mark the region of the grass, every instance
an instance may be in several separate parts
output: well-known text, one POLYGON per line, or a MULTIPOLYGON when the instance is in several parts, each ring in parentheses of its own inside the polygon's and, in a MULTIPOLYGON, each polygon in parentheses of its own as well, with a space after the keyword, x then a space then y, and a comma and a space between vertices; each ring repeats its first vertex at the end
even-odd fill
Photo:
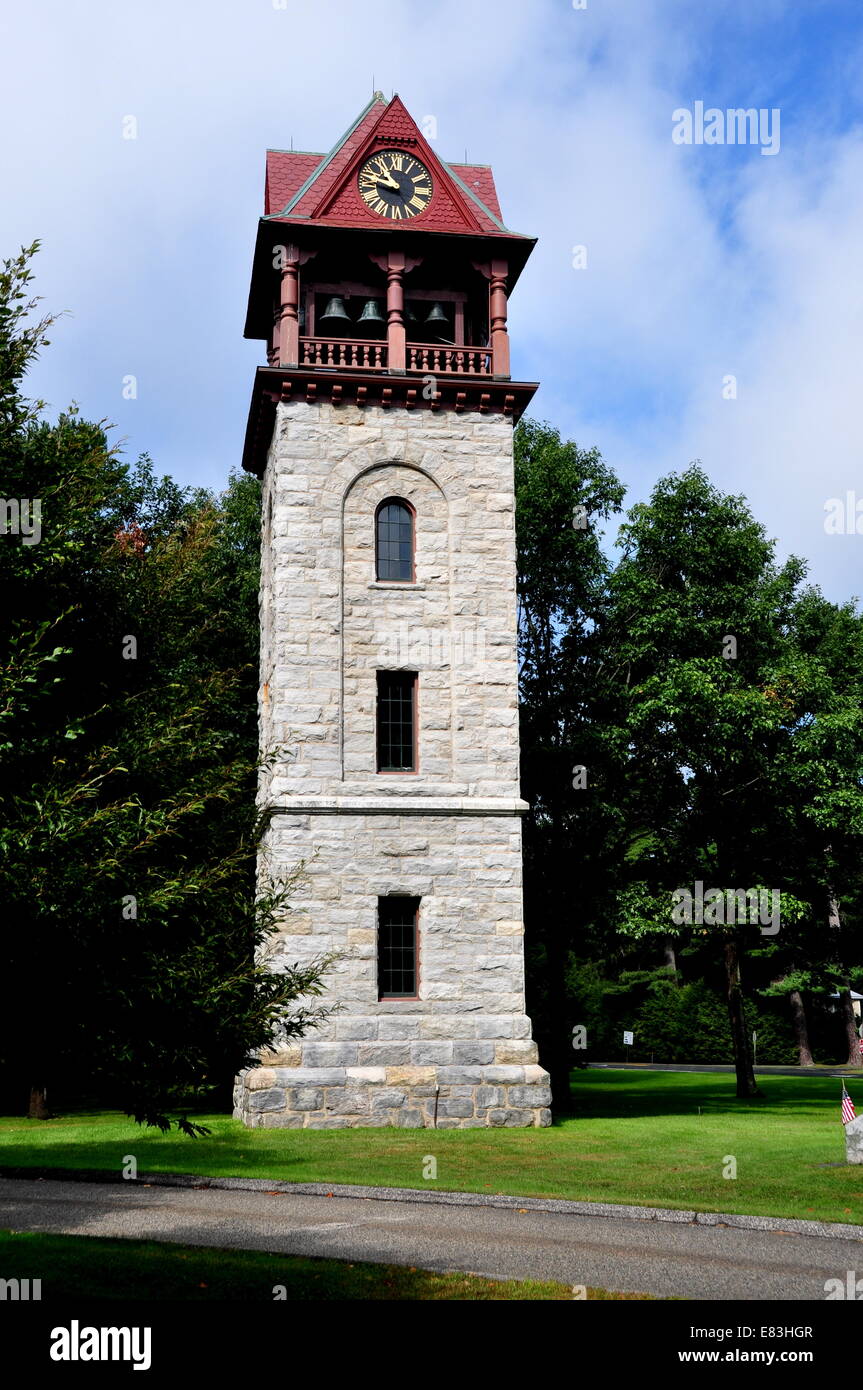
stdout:
MULTIPOLYGON (((324 1300, 523 1301, 573 1300, 572 1287, 555 1282, 494 1280, 470 1274, 434 1272, 411 1268, 192 1246, 162 1244, 154 1242, 37 1234, 0 1231, 0 1265, 6 1278, 41 1279, 42 1302, 71 1297, 78 1304, 87 1300, 232 1301, 273 1301, 278 1288, 280 1300, 324 1300)), ((588 1299, 641 1300, 650 1296, 587 1289, 588 1299)))
POLYGON ((544 1130, 248 1130, 225 1116, 207 1117, 213 1135, 196 1140, 144 1131, 120 1114, 78 1114, 43 1122, 8 1117, 0 1121, 0 1166, 71 1167, 120 1171, 126 1154, 135 1156, 140 1171, 255 1177, 302 1182, 348 1183, 538 1196, 863 1224, 863 1169, 846 1166, 840 1112, 840 1083, 832 1079, 772 1076, 761 1079, 762 1098, 736 1101, 733 1075, 583 1070, 573 1074, 573 1117, 544 1130), (422 1177, 427 1154, 437 1159, 437 1181, 422 1177), (722 1178, 730 1156, 736 1160, 737 1179, 722 1178))

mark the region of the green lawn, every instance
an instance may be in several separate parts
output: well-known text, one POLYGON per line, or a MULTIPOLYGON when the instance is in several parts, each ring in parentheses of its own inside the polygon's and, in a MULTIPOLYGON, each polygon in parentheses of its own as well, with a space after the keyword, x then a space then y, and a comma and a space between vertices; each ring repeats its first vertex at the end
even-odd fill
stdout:
MULTIPOLYGON (((0 1231, 0 1265, 6 1278, 41 1279, 41 1301, 73 1298, 76 1303, 93 1299, 274 1301, 277 1287, 280 1300, 367 1300, 480 1301, 573 1300, 572 1288, 555 1282, 493 1280, 469 1274, 441 1274, 417 1269, 272 1254, 150 1242, 0 1231)), ((644 1299, 647 1295, 621 1295, 588 1288, 588 1299, 644 1299)))
MULTIPOLYGON (((770 1076, 760 1080, 763 1099, 737 1102, 732 1075, 585 1070, 573 1074, 574 1117, 545 1130, 420 1130, 250 1131, 224 1116, 208 1117, 212 1136, 196 1140, 147 1132, 117 1114, 78 1114, 46 1122, 0 1119, 0 1166, 63 1166, 120 1171, 125 1155, 135 1155, 140 1170, 270 1178, 301 1182, 354 1183, 525 1195, 863 1223, 863 1168, 844 1166, 844 1139, 840 1116, 840 1082, 832 1079, 770 1076), (428 1154, 437 1160, 437 1182, 423 1179, 423 1165, 428 1154), (737 1179, 722 1178, 727 1155, 736 1159, 737 1179)), ((852 1098, 863 1105, 851 1082, 852 1098)))

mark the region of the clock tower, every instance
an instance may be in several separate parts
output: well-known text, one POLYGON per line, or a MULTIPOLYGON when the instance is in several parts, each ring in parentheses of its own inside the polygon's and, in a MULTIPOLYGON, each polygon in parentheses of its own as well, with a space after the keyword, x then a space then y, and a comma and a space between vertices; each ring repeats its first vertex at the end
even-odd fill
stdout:
POLYGON ((522 902, 517 678, 513 428, 537 387, 510 377, 507 301, 535 242, 505 227, 489 167, 443 163, 399 100, 376 95, 328 154, 268 151, 265 214, 259 223, 245 336, 267 340, 267 365, 256 369, 243 464, 262 478, 260 741, 261 874, 278 879, 305 865, 272 955, 273 968, 335 953, 323 997, 334 1013, 301 1041, 280 1039, 236 1082, 235 1112, 247 1125, 279 1128, 540 1126, 550 1123, 550 1092, 525 1013, 522 902))

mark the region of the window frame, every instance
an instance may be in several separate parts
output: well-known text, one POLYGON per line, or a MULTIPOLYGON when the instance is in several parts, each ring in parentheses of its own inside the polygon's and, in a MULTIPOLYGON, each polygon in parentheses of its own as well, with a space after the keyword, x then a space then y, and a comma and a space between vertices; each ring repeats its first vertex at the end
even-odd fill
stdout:
POLYGON ((410 894, 401 893, 380 895, 377 899, 376 922, 376 983, 378 1002, 400 1002, 420 999, 420 948, 419 915, 422 900, 420 896, 410 894), (382 903, 413 903, 412 919, 413 923, 413 967, 414 989, 413 994, 401 993, 384 993, 382 987, 382 903))
POLYGON ((376 583, 400 585, 416 584, 416 524, 417 516, 416 509, 406 498, 396 495, 392 495, 385 498, 376 506, 374 516, 374 574, 376 583), (402 579, 384 578, 379 574, 380 558, 379 518, 383 508, 391 505, 397 505, 405 508, 410 517, 411 537, 410 577, 402 579))
POLYGON ((419 701, 419 674, 417 670, 407 669, 381 668, 375 671, 376 687, 375 712, 375 773, 380 776, 413 776, 419 773, 418 707, 419 701), (381 678, 385 676, 395 676, 410 678, 412 694, 411 746, 412 756, 412 766, 408 768, 385 768, 380 766, 381 732, 380 706, 381 700, 381 678))

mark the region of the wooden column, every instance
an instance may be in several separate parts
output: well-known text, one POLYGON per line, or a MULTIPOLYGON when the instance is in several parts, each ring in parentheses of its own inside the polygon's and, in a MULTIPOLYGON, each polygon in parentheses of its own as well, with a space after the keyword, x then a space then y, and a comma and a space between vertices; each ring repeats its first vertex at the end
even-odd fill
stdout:
POLYGON ((387 356, 388 372, 395 374, 404 374, 406 367, 406 331, 404 319, 404 276, 421 263, 421 257, 409 257, 403 251, 391 250, 384 254, 369 253, 369 259, 387 274, 387 356))
POLYGON ((405 253, 392 251, 388 254, 387 275, 387 326, 388 368, 391 373, 404 373, 406 365, 406 333, 404 321, 404 307, 403 278, 405 267, 405 253))
POLYGON ((297 367, 299 358, 299 324, 298 317, 299 295, 299 250, 295 245, 285 246, 281 282, 281 304, 279 334, 279 364, 284 367, 297 367))
POLYGON ((299 319, 298 312, 300 297, 300 267, 317 254, 316 250, 300 250, 294 243, 280 248, 282 273, 281 278, 281 299, 277 351, 277 359, 280 366, 295 367, 299 365, 299 319))
POLYGON ((490 336, 494 377, 510 378, 510 351, 507 324, 507 312, 508 308, 507 289, 508 263, 504 260, 494 260, 490 263, 490 287, 489 302, 490 336))
POLYGON ((508 262, 502 259, 493 259, 488 262, 473 262, 474 267, 489 281, 489 344, 492 360, 492 371, 495 378, 509 379, 511 374, 509 338, 507 328, 508 298, 507 294, 508 262))

